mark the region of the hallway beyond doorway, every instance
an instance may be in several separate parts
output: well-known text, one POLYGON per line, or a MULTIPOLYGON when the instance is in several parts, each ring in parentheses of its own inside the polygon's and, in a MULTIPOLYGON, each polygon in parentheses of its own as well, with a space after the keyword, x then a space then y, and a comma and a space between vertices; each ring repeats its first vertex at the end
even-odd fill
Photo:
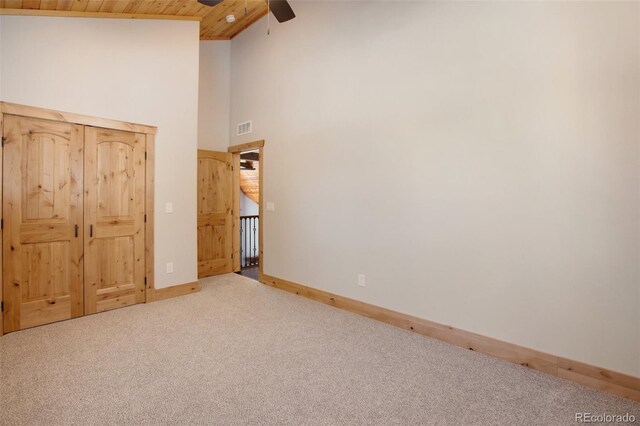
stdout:
POLYGON ((258 265, 250 267, 246 267, 235 273, 237 274, 254 280, 258 281, 258 265))

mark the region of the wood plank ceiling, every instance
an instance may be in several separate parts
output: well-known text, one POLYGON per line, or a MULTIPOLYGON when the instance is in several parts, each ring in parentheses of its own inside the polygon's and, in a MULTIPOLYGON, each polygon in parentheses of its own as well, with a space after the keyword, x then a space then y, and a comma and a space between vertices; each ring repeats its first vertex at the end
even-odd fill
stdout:
POLYGON ((13 14, 30 15, 96 17, 167 19, 192 19, 201 20, 200 31, 200 40, 224 40, 233 38, 267 13, 267 5, 265 0, 247 0, 245 13, 245 0, 225 0, 221 3, 213 7, 203 5, 194 0, 0 0, 0 6, 2 14, 13 14), (227 23, 226 16, 231 14, 235 15, 236 21, 232 23, 227 23))
POLYGON ((252 164, 255 170, 240 169, 240 187, 243 193, 249 198, 257 204, 259 204, 259 168, 260 166, 258 161, 253 161, 252 164))

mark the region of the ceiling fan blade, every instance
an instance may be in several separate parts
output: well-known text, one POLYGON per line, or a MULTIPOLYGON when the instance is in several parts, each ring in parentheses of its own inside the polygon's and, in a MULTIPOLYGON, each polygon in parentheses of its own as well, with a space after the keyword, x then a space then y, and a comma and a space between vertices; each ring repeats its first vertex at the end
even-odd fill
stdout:
POLYGON ((292 9, 287 0, 269 0, 269 3, 271 11, 275 17, 280 23, 285 22, 292 19, 296 16, 292 9))
POLYGON ((215 6, 223 1, 224 0, 196 0, 200 3, 207 6, 211 7, 215 6))

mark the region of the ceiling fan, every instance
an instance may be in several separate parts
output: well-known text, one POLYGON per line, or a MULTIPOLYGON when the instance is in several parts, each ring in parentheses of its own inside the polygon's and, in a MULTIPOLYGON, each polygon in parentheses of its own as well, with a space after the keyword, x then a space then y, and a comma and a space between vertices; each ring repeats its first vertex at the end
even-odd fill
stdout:
MULTIPOLYGON (((269 8, 275 17, 280 23, 288 21, 292 19, 296 16, 292 9, 287 0, 268 0, 267 3, 269 8)), ((224 0, 196 0, 200 3, 211 7, 215 6, 224 0)))

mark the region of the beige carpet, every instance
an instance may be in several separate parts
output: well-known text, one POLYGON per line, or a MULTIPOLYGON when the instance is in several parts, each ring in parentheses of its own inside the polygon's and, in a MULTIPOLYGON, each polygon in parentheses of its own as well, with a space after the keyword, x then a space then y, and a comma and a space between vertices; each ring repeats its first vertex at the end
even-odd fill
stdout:
POLYGON ((7 425, 186 424, 506 424, 574 424, 575 412, 621 414, 632 413, 640 420, 639 404, 450 345, 267 287, 241 276, 232 274, 203 281, 203 289, 200 293, 146 305, 140 305, 6 335, 0 339, 0 422, 7 425))

